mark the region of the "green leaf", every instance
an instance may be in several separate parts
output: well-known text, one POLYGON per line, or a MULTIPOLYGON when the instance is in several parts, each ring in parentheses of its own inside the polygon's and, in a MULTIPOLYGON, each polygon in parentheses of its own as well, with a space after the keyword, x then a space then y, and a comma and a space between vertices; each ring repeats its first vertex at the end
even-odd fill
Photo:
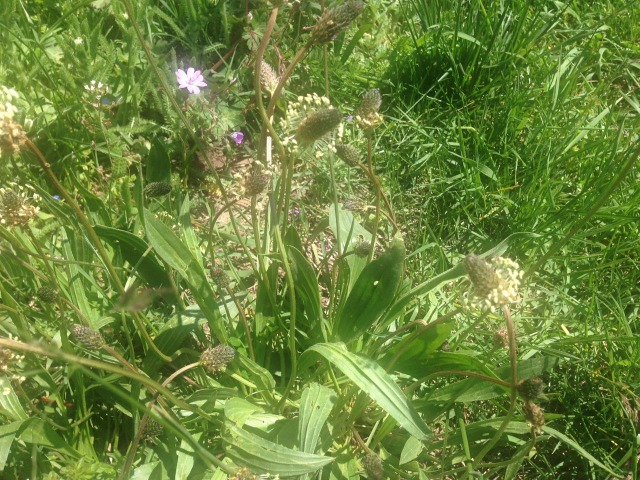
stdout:
MULTIPOLYGON (((181 347, 195 329, 207 321, 200 308, 194 305, 189 307, 184 311, 176 313, 162 328, 154 340, 154 344, 163 352, 167 355, 172 355, 181 347)), ((156 353, 150 350, 145 357, 142 366, 143 371, 152 377, 164 363, 156 353)))
POLYGON ((201 252, 199 246, 199 240, 193 229, 190 213, 191 208, 188 194, 186 194, 179 213, 179 218, 182 234, 186 245, 189 250, 190 251, 200 267, 203 268, 203 261, 201 252))
POLYGON ((95 255, 86 248, 84 241, 80 241, 76 239, 76 232, 70 228, 61 229, 63 233, 62 244, 63 257, 70 262, 67 266, 69 286, 69 293, 74 305, 81 311, 93 328, 99 328, 98 323, 100 316, 90 303, 86 295, 86 290, 92 290, 94 286, 96 291, 100 291, 100 288, 95 285, 95 280, 85 272, 80 264, 82 262, 87 262, 91 263, 96 259, 95 255))
POLYGON ((158 255, 169 265, 179 273, 188 284, 192 294, 209 323, 212 331, 220 343, 227 343, 227 335, 214 293, 201 266, 192 255, 190 251, 170 229, 154 217, 155 216, 145 208, 144 213, 145 228, 148 239, 158 255))
POLYGON ((48 424, 39 418, 32 417, 23 422, 19 430, 17 436, 21 441, 47 447, 60 451, 73 458, 77 459, 82 456, 75 450, 48 424))
POLYGON ((296 288, 296 292, 300 295, 309 324, 306 332, 314 343, 322 339, 320 327, 322 320, 322 309, 320 301, 320 294, 317 279, 313 268, 303 254, 297 248, 289 247, 288 252, 291 262, 291 268, 296 288))
POLYGON ((428 326, 422 331, 418 337, 408 337, 411 343, 407 348, 404 340, 393 346, 384 355, 380 361, 381 364, 386 365, 400 353, 399 359, 394 365, 393 369, 413 376, 419 378, 424 376, 423 371, 416 366, 419 363, 424 363, 428 357, 442 345, 449 336, 454 325, 453 321, 428 326))
POLYGON ((95 225, 94 228, 98 236, 115 248, 119 248, 123 257, 140 275, 143 280, 149 285, 155 288, 166 287, 170 287, 171 283, 169 275, 165 268, 157 259, 155 255, 152 251, 147 251, 149 247, 147 243, 141 238, 127 231, 99 225, 95 225))
POLYGON ((421 419, 409 401, 391 377, 376 363, 367 357, 349 352, 344 344, 324 343, 311 347, 301 355, 299 367, 301 370, 309 366, 313 360, 311 354, 315 352, 321 355, 336 367, 362 390, 405 429, 412 435, 419 439, 427 439, 430 435, 430 429, 421 419))
POLYGON ((0 410, 2 414, 13 420, 25 420, 29 418, 26 412, 22 406, 8 378, 4 374, 0 378, 0 410))
POLYGON ((18 430, 22 425, 24 421, 17 421, 4 425, 0 425, 0 473, 4 470, 9 453, 11 449, 12 444, 18 430))
MULTIPOLYGON (((186 441, 183 438, 177 453, 176 467, 175 480, 187 480, 191 471, 192 471, 194 464, 194 458, 195 454, 191 445, 186 441)), ((197 441, 199 435, 194 435, 197 441)))
POLYGON ((226 432, 223 438, 226 444, 227 455, 239 465, 246 467, 255 473, 267 473, 284 477, 297 476, 315 472, 333 461, 333 458, 292 450, 259 437, 242 429, 227 421, 226 426, 226 432))
POLYGON ((398 363, 397 369, 402 372, 417 378, 422 378, 445 370, 466 371, 480 373, 491 377, 495 376, 492 370, 486 366, 482 360, 476 357, 460 352, 432 352, 423 356, 404 358, 398 363))
POLYGON ((152 140, 152 145, 145 163, 146 168, 145 175, 145 179, 146 183, 157 182, 170 182, 170 158, 164 141, 157 137, 152 140))
POLYGON ((314 453, 316 449, 317 443, 322 429, 330 413, 337 401, 337 397, 334 391, 329 388, 313 383, 304 388, 302 395, 299 412, 298 437, 298 444, 301 450, 308 453, 314 453))
MULTIPOLYGON (((426 398, 428 402, 450 401, 463 402, 469 402, 487 400, 504 394, 508 389, 499 385, 494 384, 478 378, 469 378, 445 386, 433 391, 433 393, 426 398)), ((539 357, 518 362, 518 372, 519 378, 528 378, 540 375, 556 366, 560 360, 556 357, 539 357)), ((511 382, 511 368, 507 366, 496 370, 496 377, 508 382, 511 382)))
POLYGON ((385 253, 365 267, 357 280, 336 320, 334 328, 337 337, 344 342, 348 342, 357 338, 369 329, 389 306, 392 302, 400 284, 402 275, 405 252, 404 242, 400 239, 394 239, 385 253))
POLYGON ((372 235, 359 224, 351 212, 343 209, 340 204, 338 208, 338 216, 336 222, 335 207, 333 203, 329 209, 329 224, 330 228, 333 233, 335 238, 338 238, 337 232, 339 231, 342 244, 342 252, 349 252, 358 242, 360 238, 369 239, 372 235))
POLYGON ((403 448, 400 456, 399 465, 403 465, 416 459, 422 450, 422 444, 419 440, 414 437, 409 437, 403 448))
POLYGON ((238 352, 236 355, 235 362, 238 368, 245 371, 247 379, 251 380, 261 390, 272 392, 275 388, 276 383, 275 380, 269 371, 247 357, 238 352))

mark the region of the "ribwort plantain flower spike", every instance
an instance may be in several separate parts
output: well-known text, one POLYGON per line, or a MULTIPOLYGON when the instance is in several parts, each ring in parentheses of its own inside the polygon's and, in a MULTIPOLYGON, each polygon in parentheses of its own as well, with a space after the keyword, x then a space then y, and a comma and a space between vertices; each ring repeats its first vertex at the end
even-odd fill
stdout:
POLYGON ((274 91, 279 81, 279 77, 276 73, 274 69, 267 63, 263 61, 260 66, 260 81, 263 89, 271 94, 274 91))
POLYGON ((358 0, 353 1, 349 1, 343 4, 333 8, 327 9, 315 25, 311 28, 311 43, 321 45, 329 42, 333 40, 340 34, 346 30, 362 11, 364 7, 363 1, 358 0))
POLYGON ((307 145, 311 144, 333 130, 338 127, 342 120, 343 114, 337 109, 322 109, 308 115, 301 121, 296 130, 296 139, 299 144, 303 145, 307 145))
POLYGON ((545 423, 544 411, 541 407, 534 403, 530 401, 526 401, 523 407, 526 419, 529 423, 535 433, 540 433, 545 423))
POLYGON ((150 182, 145 186, 144 191, 145 196, 150 198, 153 197, 158 197, 166 195, 170 193, 172 189, 171 184, 166 182, 150 182))
POLYGON ((220 344, 214 347, 209 348, 202 353, 200 359, 200 363, 213 373, 225 370, 227 365, 235 358, 236 350, 229 346, 220 344))
POLYGON ((378 89, 370 89, 362 96, 361 103, 356 113, 356 122, 362 129, 368 132, 380 125, 383 121, 382 117, 379 113, 379 109, 382 103, 382 98, 378 89))
POLYGON ((10 227, 20 227, 28 225, 37 215, 39 211, 38 207, 31 204, 31 200, 38 201, 40 197, 36 194, 30 197, 26 193, 24 187, 13 184, 8 188, 0 188, 0 224, 10 227))
POLYGON ((526 401, 533 401, 539 398, 543 393, 544 386, 541 377, 534 377, 527 379, 523 380, 518 384, 517 388, 518 392, 522 398, 526 401))
POLYGON ((519 301, 518 289, 524 273, 516 262, 503 257, 495 257, 488 261, 476 255, 468 255, 464 261, 465 269, 473 285, 473 294, 477 302, 488 308, 503 306, 519 301))
POLYGON ((374 453, 368 453, 362 460, 362 465, 367 475, 368 479, 373 480, 382 480, 385 476, 383 467, 382 462, 379 456, 374 453))
POLYGON ((359 163, 360 158, 359 154, 355 147, 348 144, 340 143, 336 143, 335 147, 337 156, 342 160, 349 166, 355 166, 359 163))
POLYGON ((100 333, 90 328, 83 325, 75 324, 70 327, 71 332, 77 341, 83 345, 88 348, 94 349, 98 349, 104 346, 105 342, 100 333))

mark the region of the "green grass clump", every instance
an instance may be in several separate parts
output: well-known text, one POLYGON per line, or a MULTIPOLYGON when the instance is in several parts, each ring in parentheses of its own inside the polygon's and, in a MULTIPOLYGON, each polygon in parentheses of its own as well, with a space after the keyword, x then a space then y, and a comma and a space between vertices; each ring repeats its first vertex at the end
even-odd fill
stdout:
POLYGON ((640 402, 637 293, 638 183, 638 11, 632 5, 604 2, 482 4, 455 0, 311 2, 151 1, 40 2, 11 0, 0 5, 0 464, 1 478, 91 479, 422 478, 636 478, 640 402))

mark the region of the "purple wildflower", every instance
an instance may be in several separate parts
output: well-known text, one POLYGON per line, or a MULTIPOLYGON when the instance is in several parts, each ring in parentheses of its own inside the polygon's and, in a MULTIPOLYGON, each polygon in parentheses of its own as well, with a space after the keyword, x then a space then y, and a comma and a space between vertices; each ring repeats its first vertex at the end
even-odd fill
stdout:
POLYGON ((242 144, 243 140, 244 140, 244 136, 243 132, 239 131, 235 131, 237 132, 233 132, 230 136, 232 140, 236 142, 238 145, 242 144))
POLYGON ((191 93, 196 94, 200 94, 200 87, 206 87, 207 85, 204 81, 203 75, 202 75, 200 70, 194 70, 194 68, 188 68, 186 72, 180 68, 175 72, 177 80, 179 84, 179 88, 185 88, 191 93))

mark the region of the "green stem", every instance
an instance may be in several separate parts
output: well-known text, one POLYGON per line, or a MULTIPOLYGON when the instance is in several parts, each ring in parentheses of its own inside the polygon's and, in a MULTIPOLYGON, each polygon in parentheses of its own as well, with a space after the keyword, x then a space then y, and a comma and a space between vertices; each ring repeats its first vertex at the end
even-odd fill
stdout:
POLYGON ((482 460, 497 443, 511 421, 516 407, 518 378, 517 367, 517 345, 514 324, 508 306, 504 304, 503 311, 506 320, 511 368, 511 393, 509 410, 499 428, 491 440, 486 443, 474 460, 474 465, 478 465, 482 460))
POLYGON ((285 247, 282 238, 279 228, 274 228, 275 237, 281 256, 288 286, 290 302, 290 317, 289 340, 289 347, 291 358, 291 369, 289 381, 280 401, 278 406, 279 410, 283 409, 289 393, 294 383, 297 372, 296 328, 296 318, 297 312, 295 286, 285 247))

